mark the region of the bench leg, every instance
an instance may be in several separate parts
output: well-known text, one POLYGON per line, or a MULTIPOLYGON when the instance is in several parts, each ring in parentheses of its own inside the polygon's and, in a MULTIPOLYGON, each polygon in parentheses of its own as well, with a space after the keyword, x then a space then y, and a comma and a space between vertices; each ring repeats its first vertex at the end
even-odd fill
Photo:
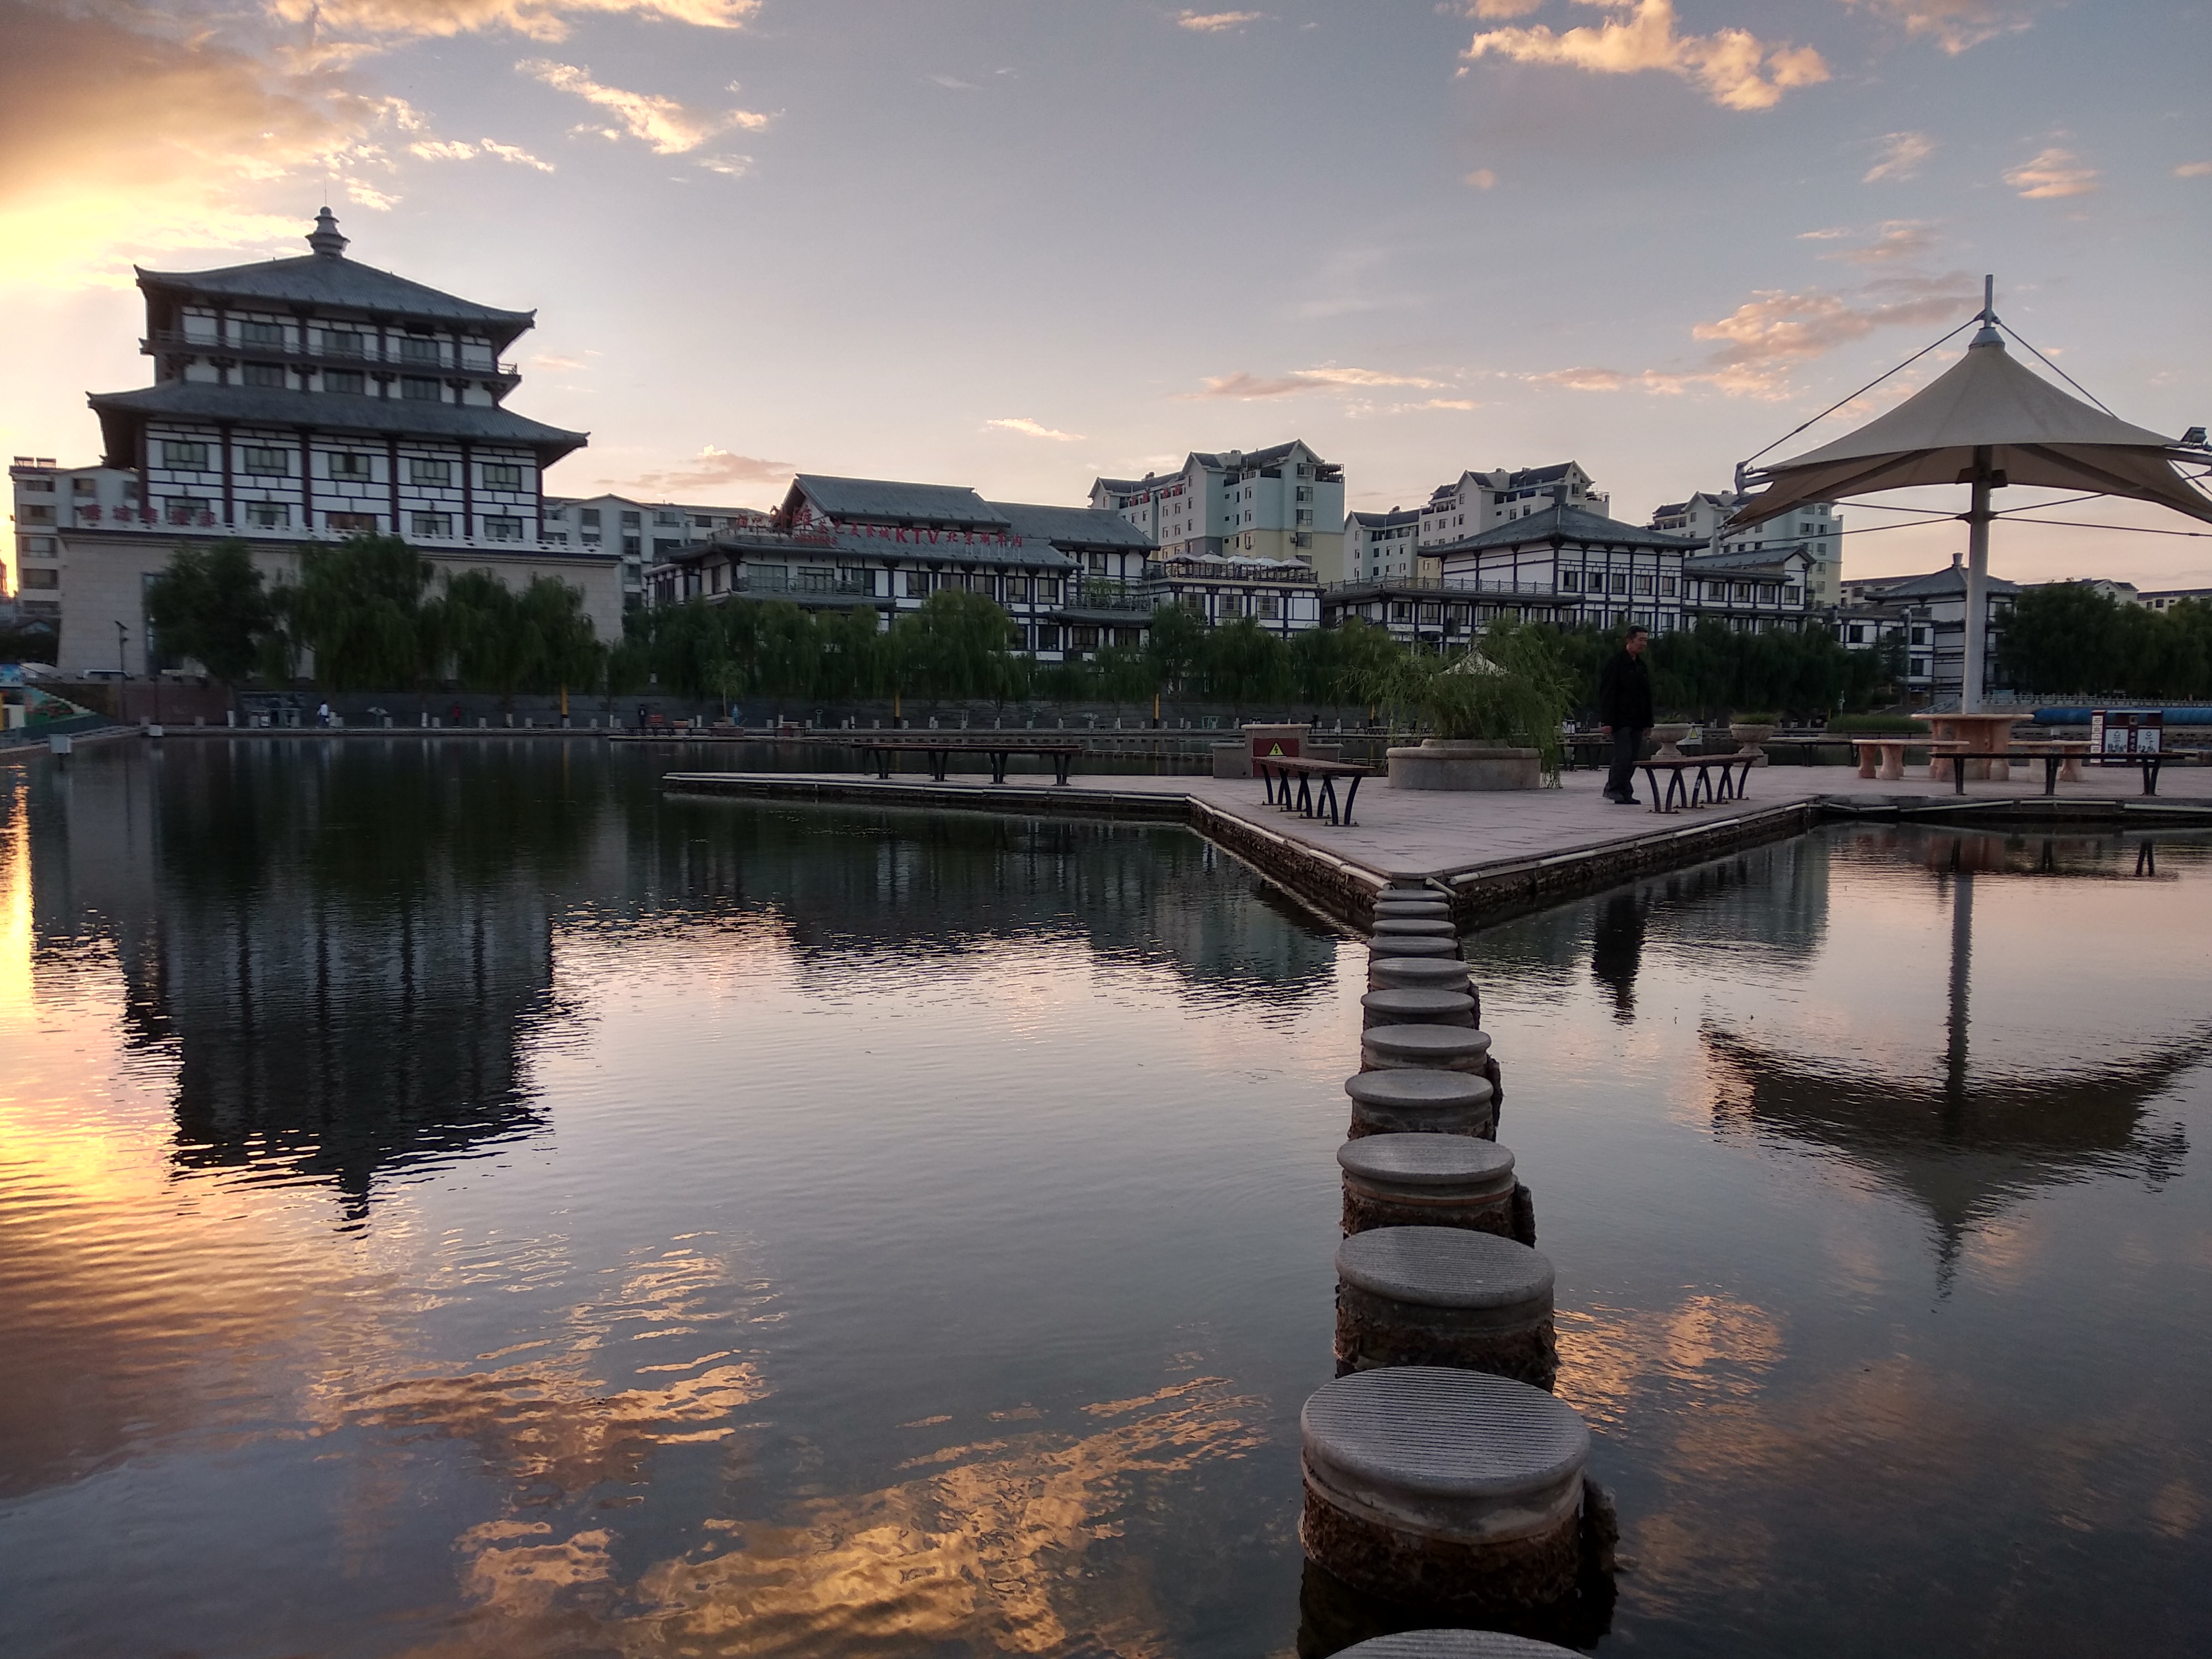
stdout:
POLYGON ((2143 793, 2147 798, 2155 796, 2159 773, 2162 766, 2162 757, 2147 758, 2143 764, 2144 784, 2143 793))
POLYGON ((2048 797, 2055 797, 2057 782, 2062 757, 2056 756, 2043 757, 2046 776, 2045 793, 2048 797))
POLYGON ((1322 781, 1321 793, 1317 805, 1323 820, 1333 825, 1340 823, 1340 819, 1333 778, 1325 776, 1322 781))
POLYGON ((1857 770, 1857 775, 1863 779, 1872 779, 1877 776, 1877 763, 1881 751, 1871 747, 1860 750, 1857 770))
POLYGON ((1297 808, 1300 817, 1311 818, 1316 816, 1313 797, 1310 776, 1301 773, 1298 779, 1297 808))
POLYGON ((1342 805, 1340 824, 1349 827, 1353 825, 1352 811, 1361 779, 1357 775, 1348 778, 1346 791, 1342 805))
POLYGON ((1881 751, 1881 764, 1876 775, 1881 780, 1901 781, 1905 775, 1905 746, 1899 744, 1893 750, 1886 749, 1881 751))

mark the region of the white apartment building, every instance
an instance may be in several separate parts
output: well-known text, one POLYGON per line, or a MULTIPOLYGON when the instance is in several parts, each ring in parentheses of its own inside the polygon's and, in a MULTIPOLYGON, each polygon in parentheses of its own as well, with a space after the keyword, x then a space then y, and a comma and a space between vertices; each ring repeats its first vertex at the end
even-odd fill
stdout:
POLYGON ((1099 477, 1089 495, 1092 508, 1118 513, 1155 544, 1163 558, 1197 555, 1298 562, 1325 583, 1346 580, 1345 489, 1341 466, 1324 461, 1299 440, 1252 452, 1191 453, 1179 473, 1134 480, 1099 477))
MULTIPOLYGON (((1854 580, 1843 585, 1841 603, 1832 613, 1833 623, 1846 645, 1872 647, 1901 627, 1907 637, 1906 679, 1914 695, 1955 703, 1963 688, 1966 631, 1966 572, 1957 555, 1949 567, 1925 575, 1854 580)), ((1984 693, 2002 688, 1997 676, 2002 628, 2022 588, 2018 585, 1991 575, 1984 593, 1984 693)))
POLYGON ((1419 569, 1419 536, 1424 515, 1420 510, 1394 507, 1385 514, 1352 513, 1346 517, 1345 532, 1346 580, 1353 582, 1408 580, 1424 573, 1419 569))
POLYGON ((1653 512, 1651 528, 1706 542, 1715 553, 1757 556, 1801 548, 1809 562, 1813 603, 1822 608, 1840 603, 1844 523, 1832 503, 1808 506, 1792 515, 1722 538, 1722 526, 1747 497, 1735 492, 1698 492, 1680 501, 1662 505, 1653 512))
POLYGON ((143 587, 182 543, 244 539, 270 577, 290 574, 300 545, 369 532, 404 536, 441 573, 482 568, 517 586, 544 574, 577 586, 602 638, 620 635, 620 560, 611 553, 544 539, 544 471, 587 440, 505 409, 520 375, 499 354, 534 323, 534 313, 485 307, 345 258, 346 240, 327 208, 319 216, 307 256, 199 272, 138 272, 147 313, 142 350, 155 362, 154 386, 91 397, 106 452, 100 465, 63 469, 39 457, 12 465, 17 546, 27 591, 53 608, 64 671, 116 667, 150 673, 160 659, 144 623, 143 587))
POLYGON ((634 608, 646 603, 646 569, 684 548, 729 532, 767 529, 770 516, 767 511, 726 506, 642 501, 612 494, 587 498, 546 497, 543 535, 548 544, 617 554, 621 559, 624 608, 634 608))
POLYGON ((1603 518, 1609 517, 1609 495, 1597 490, 1590 476, 1574 461, 1526 469, 1463 472, 1456 481, 1437 486, 1421 511, 1418 541, 1423 550, 1462 540, 1547 509, 1563 499, 1565 506, 1603 518))

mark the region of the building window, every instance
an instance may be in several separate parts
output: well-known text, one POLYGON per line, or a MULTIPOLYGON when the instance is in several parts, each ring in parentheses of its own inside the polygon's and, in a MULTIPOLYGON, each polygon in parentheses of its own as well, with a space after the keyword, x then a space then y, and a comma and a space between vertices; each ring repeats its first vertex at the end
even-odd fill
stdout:
POLYGON ((1677 580, 1673 577, 1662 577, 1658 587, 1662 597, 1674 597, 1677 592, 1677 580))
POLYGON ((246 505, 246 518, 249 526, 259 528, 286 528, 289 523, 289 508, 287 503, 267 501, 254 501, 246 505))
POLYGON ((59 586, 59 571, 52 568, 26 568, 20 573, 20 586, 26 590, 46 590, 58 589, 59 586))
POLYGON ((1036 629, 1036 648, 1041 651, 1058 651, 1060 647, 1060 629, 1057 624, 1039 624, 1036 629))
POLYGON ((321 376, 322 387, 326 393, 346 395, 362 395, 366 388, 365 376, 360 372, 325 370, 321 376))
POLYGON ((1771 605, 1777 603, 1780 590, 1775 584, 1761 584, 1759 588, 1758 599, 1759 603, 1771 605))
POLYGON ((1622 594, 1627 592, 1627 574, 1624 572, 1614 572, 1610 574, 1610 592, 1616 594, 1622 594))
POLYGON ((903 573, 904 579, 903 588, 905 597, 911 599, 926 599, 929 591, 929 578, 927 571, 909 570, 903 573))
POLYGON ((1753 587, 1752 584, 1745 583, 1734 584, 1734 599, 1739 602, 1751 602, 1753 598, 1753 587))
POLYGON ((369 482, 373 477, 370 457, 365 453, 336 453, 328 456, 328 475, 331 479, 369 482))
POLYGON ((325 525, 329 529, 346 533, 374 533, 380 526, 376 514, 355 512, 331 512, 325 514, 325 525))
POLYGON ((21 538, 21 551, 25 557, 51 557, 55 556, 56 541, 54 538, 40 536, 21 538))
POLYGON ((20 508, 19 516, 24 523, 51 524, 55 522, 55 507, 50 504, 25 504, 20 508))
POLYGON ((579 509, 579 522, 581 526, 586 528, 599 528, 601 524, 601 510, 594 507, 586 507, 579 509))
POLYGON ((1059 578, 1040 577, 1035 580, 1035 602, 1045 604, 1057 604, 1060 598, 1060 581, 1059 578))
POLYGON ((641 528, 641 514, 634 510, 625 510, 621 513, 620 519, 621 528, 626 530, 641 528))
POLYGON ((640 538, 632 536, 622 538, 623 557, 635 559, 641 557, 641 544, 640 538))
POLYGON ((404 362, 435 364, 441 362, 440 343, 435 338, 410 337, 401 339, 399 356, 404 362))
POLYGON ((1911 659, 1909 669, 1910 675, 1914 678, 1929 678, 1930 672, 1929 659, 1923 658, 1911 659))
POLYGON ((680 527, 682 524, 682 515, 673 511, 656 510, 653 516, 653 522, 656 527, 680 527))
POLYGON ((1578 592, 1580 587, 1580 574, 1578 571, 1570 569, 1561 572, 1559 584, 1560 591, 1571 592, 1578 592))
POLYGON ((452 483, 452 462, 440 459, 410 459, 409 463, 410 482, 417 486, 446 487, 452 483))
POLYGON ((163 464, 166 467, 181 470, 204 471, 208 468, 209 446, 204 442, 165 441, 162 446, 163 464))
POLYGON ((452 518, 449 514, 436 513, 416 513, 411 515, 411 532, 416 537, 442 538, 449 538, 452 533, 452 518))
POLYGON ((241 372, 241 383, 247 386, 281 389, 288 387, 288 379, 285 369, 278 364, 250 363, 243 366, 241 372))
POLYGON ((520 489, 523 486, 521 467, 515 464, 488 464, 482 466, 483 487, 490 489, 520 489))
POLYGON ((356 359, 364 356, 365 345, 363 336, 358 332, 325 329, 321 336, 325 355, 356 359))
POLYGON ((282 347, 284 343, 283 325, 275 322, 245 320, 239 325, 239 339, 240 343, 251 346, 282 347))
POLYGON ((179 496, 167 499, 164 504, 166 521, 173 526, 212 523, 213 518, 210 502, 204 499, 179 496))
POLYGON ((483 534, 486 539, 496 541, 520 541, 523 538, 523 520, 518 516, 487 516, 482 519, 483 534))
POLYGON ((1029 596, 1029 578, 1015 575, 1006 578, 1007 603, 1024 603, 1029 596))
POLYGON ((1638 574, 1633 576, 1632 592, 1638 594, 1650 595, 1654 592, 1654 577, 1650 574, 1638 574))
POLYGON ((1923 626, 1915 626, 1910 631, 1910 643, 1915 646, 1927 646, 1929 642, 1929 629, 1923 626))
POLYGON ((441 384, 436 379, 424 377, 404 376, 400 380, 401 394, 404 400, 439 401, 441 392, 441 384))
POLYGON ((1796 606, 1801 603, 1801 590, 1793 586, 1783 588, 1781 595, 1782 603, 1786 605, 1796 606))
POLYGON ((262 476, 288 476, 289 469, 289 456, 285 450, 270 447, 248 447, 240 451, 242 469, 246 474, 262 476))

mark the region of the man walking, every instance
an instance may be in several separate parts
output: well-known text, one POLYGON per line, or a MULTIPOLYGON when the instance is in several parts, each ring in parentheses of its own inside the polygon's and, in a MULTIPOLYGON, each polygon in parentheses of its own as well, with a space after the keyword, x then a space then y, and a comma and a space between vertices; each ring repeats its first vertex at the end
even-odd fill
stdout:
POLYGON ((1606 800, 1622 805, 1638 804, 1634 790, 1634 769, 1643 740, 1655 720, 1649 669, 1642 658, 1650 637, 1644 628, 1631 627, 1620 651, 1606 663, 1600 676, 1597 708, 1604 732, 1612 738, 1611 766, 1603 793, 1606 800))

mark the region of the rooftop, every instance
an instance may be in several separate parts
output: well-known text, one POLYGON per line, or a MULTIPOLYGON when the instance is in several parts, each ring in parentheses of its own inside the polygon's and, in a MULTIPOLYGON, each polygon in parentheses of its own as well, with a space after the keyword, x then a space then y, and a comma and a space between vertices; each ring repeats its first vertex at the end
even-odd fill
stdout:
POLYGON ((1532 543, 1598 544, 1692 551, 1705 547, 1705 541, 1634 526, 1594 512, 1555 502, 1540 511, 1467 538, 1432 546, 1425 551, 1431 556, 1524 545, 1532 543))
POLYGON ((586 445, 587 434, 551 427, 496 406, 469 405, 173 380, 141 390, 88 396, 89 404, 100 414, 108 455, 131 454, 136 447, 121 441, 137 419, 156 416, 404 436, 416 435, 504 443, 536 449, 541 466, 586 445))
POLYGON ((909 523, 1007 532, 1012 521, 970 488, 799 473, 786 499, 787 517, 801 495, 822 514, 833 520, 909 523))

